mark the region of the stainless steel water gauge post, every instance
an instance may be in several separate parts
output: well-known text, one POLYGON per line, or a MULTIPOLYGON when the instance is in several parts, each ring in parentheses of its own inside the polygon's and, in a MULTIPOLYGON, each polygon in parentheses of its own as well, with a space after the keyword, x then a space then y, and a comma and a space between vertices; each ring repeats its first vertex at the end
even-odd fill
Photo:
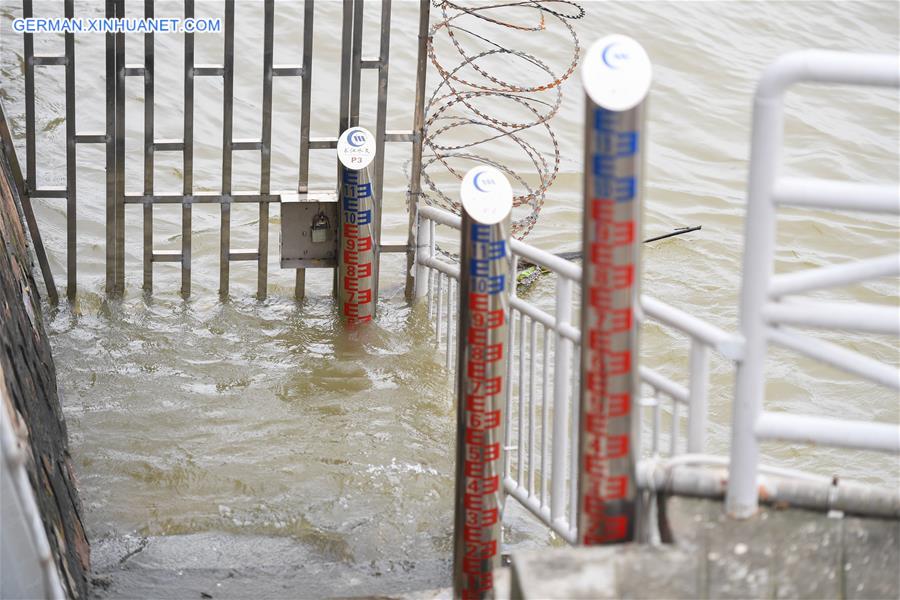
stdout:
POLYGON ((462 213, 458 346, 458 431, 457 440, 454 551, 454 593, 457 598, 483 598, 492 596, 494 571, 500 566, 501 513, 503 489, 505 398, 508 381, 509 348, 507 344, 510 310, 510 287, 514 285, 509 244, 512 203, 512 192, 509 182, 498 169, 488 166, 479 166, 470 170, 463 179, 461 189, 462 213))
POLYGON ((375 138, 369 131, 361 127, 351 127, 342 133, 338 141, 337 153, 340 163, 339 199, 340 203, 338 296, 341 315, 349 323, 353 324, 371 321, 376 314, 378 266, 378 251, 375 230, 378 209, 368 168, 375 157, 375 138))
POLYGON ((637 42, 625 36, 613 35, 600 39, 588 49, 581 71, 586 94, 583 231, 582 336, 577 529, 580 543, 587 545, 623 542, 634 539, 637 496, 635 470, 639 421, 635 415, 639 391, 638 357, 639 270, 645 103, 651 80, 651 64, 645 51, 637 42))

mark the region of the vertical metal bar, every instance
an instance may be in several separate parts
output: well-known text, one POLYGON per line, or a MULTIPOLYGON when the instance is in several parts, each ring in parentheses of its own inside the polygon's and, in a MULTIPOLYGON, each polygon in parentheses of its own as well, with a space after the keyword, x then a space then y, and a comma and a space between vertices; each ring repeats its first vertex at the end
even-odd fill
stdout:
POLYGON ((363 16, 364 0, 353 0, 353 21, 351 49, 351 70, 349 120, 348 127, 359 126, 359 111, 361 96, 361 73, 362 39, 364 21, 363 16))
POLYGON ((772 86, 773 81, 783 81, 784 73, 770 68, 759 85, 754 99, 750 163, 744 236, 745 241, 739 317, 741 332, 745 340, 743 360, 737 362, 732 421, 729 479, 725 505, 726 513, 737 518, 747 518, 757 513, 759 491, 757 483, 757 472, 759 460, 759 443, 755 430, 765 397, 765 367, 768 342, 768 324, 762 314, 763 305, 769 301, 768 290, 775 256, 776 208, 772 198, 772 190, 778 172, 784 132, 783 86, 779 83, 772 86))
POLYGON ((518 400, 517 404, 518 420, 518 434, 516 458, 517 462, 517 482, 519 486, 524 486, 524 471, 525 463, 524 459, 525 427, 525 412, 524 408, 526 380, 525 375, 525 343, 526 321, 524 313, 519 312, 518 329, 518 389, 518 400))
POLYGON ((225 0, 224 57, 224 75, 222 173, 221 188, 223 197, 221 206, 220 229, 220 275, 219 294, 224 297, 228 295, 229 289, 230 259, 230 227, 231 213, 233 138, 232 134, 233 118, 234 64, 234 38, 235 0, 225 0))
POLYGON ((464 177, 461 192, 463 208, 462 213, 460 276, 460 305, 457 383, 458 397, 454 548, 454 595, 458 598, 476 598, 493 597, 493 571, 500 567, 501 512, 503 492, 502 482, 504 458, 504 390, 509 384, 506 374, 510 346, 505 346, 510 315, 509 288, 515 284, 509 253, 510 218, 513 192, 501 172, 491 167, 475 167, 464 177))
POLYGON ((415 267, 416 273, 414 295, 415 298, 422 298, 428 295, 429 286, 427 280, 429 276, 430 270, 424 263, 423 259, 433 257, 431 251, 431 221, 424 219, 417 219, 416 224, 417 233, 416 238, 417 245, 415 249, 415 267))
POLYGON ((541 433, 541 505, 542 509, 547 506, 549 495, 549 464, 550 448, 548 442, 548 438, 550 395, 549 379, 550 367, 549 359, 550 355, 550 341, 551 337, 550 330, 544 324, 543 331, 542 398, 541 433))
MULTIPOLYGON (((193 33, 184 33, 184 104, 183 127, 183 195, 186 199, 193 195, 193 124, 194 102, 194 46, 195 42, 193 33)), ((184 298, 188 298, 191 292, 192 234, 192 203, 186 200, 182 205, 182 238, 181 293, 184 298)), ((184 13, 186 19, 195 17, 195 5, 194 0, 185 0, 184 13)))
MULTIPOLYGON (((152 292, 153 286, 153 207, 152 198, 154 191, 154 95, 154 36, 152 32, 144 33, 144 163, 143 192, 144 196, 143 205, 143 288, 146 293, 152 292)), ((144 18, 151 19, 154 15, 154 0, 144 0, 144 18)))
MULTIPOLYGON (((25 109, 26 131, 26 184, 29 192, 37 190, 36 171, 36 140, 35 107, 34 55, 33 33, 23 33, 23 40, 25 59, 25 109)), ((23 19, 33 18, 33 0, 23 0, 23 19)))
POLYGON ((535 461, 535 430, 536 426, 535 422, 536 410, 535 392, 536 364, 536 335, 537 323, 533 318, 530 321, 529 340, 530 358, 529 381, 529 412, 528 445, 529 457, 528 461, 529 475, 529 497, 536 496, 535 477, 536 468, 535 461))
MULTIPOLYGON (((271 168, 272 111, 274 15, 274 0, 266 0, 264 6, 264 39, 263 62, 262 132, 261 136, 260 191, 263 196, 270 194, 271 168)), ((262 200, 259 206, 259 252, 257 268, 258 273, 257 290, 258 299, 264 299, 267 293, 268 242, 269 226, 269 202, 262 200)))
POLYGON ((568 435, 569 373, 573 343, 559 332, 563 325, 570 323, 572 318, 572 281, 558 275, 556 286, 556 306, 555 315, 556 321, 553 390, 553 423, 552 446, 551 487, 551 521, 555 523, 565 517, 566 456, 568 451, 568 435))
MULTIPOLYGON (((75 138, 76 130, 75 83, 75 62, 74 33, 68 31, 64 36, 66 65, 65 70, 66 138, 66 189, 67 207, 66 211, 67 229, 67 297, 71 302, 75 299, 77 291, 77 234, 76 147, 75 138)), ((65 0, 64 7, 64 14, 67 19, 74 19, 74 0, 65 0)))
POLYGON ((435 336, 439 348, 440 343, 441 329, 442 303, 442 281, 443 275, 439 270, 436 273, 437 280, 436 291, 436 302, 435 325, 435 336))
MULTIPOLYGON (((513 382, 513 364, 514 350, 515 320, 513 311, 511 310, 506 342, 510 355, 510 359, 507 363, 507 380, 510 384, 506 387, 505 394, 505 404, 507 417, 505 425, 504 439, 508 441, 512 439, 512 419, 511 419, 513 404, 512 392, 513 382)), ((505 477, 509 478, 511 473, 511 462, 509 453, 504 453, 504 473, 505 477)), ((511 270, 512 273, 517 273, 518 258, 515 254, 511 258, 512 263, 511 270)), ((511 285, 509 293, 511 297, 516 297, 516 285, 511 285)))
MULTIPOLYGON (((115 296, 116 284, 116 261, 117 257, 116 244, 116 191, 117 187, 116 168, 116 89, 117 85, 116 56, 116 36, 111 33, 105 33, 105 68, 106 104, 105 108, 106 138, 106 239, 105 257, 106 277, 105 281, 107 296, 115 296)), ((105 18, 114 18, 116 13, 115 0, 106 0, 105 13, 105 18)))
POLYGON ((428 288, 426 293, 427 303, 426 310, 427 320, 430 322, 432 318, 433 296, 432 290, 434 289, 434 269, 428 269, 428 274, 427 278, 428 288))
POLYGON ((377 102, 375 131, 376 139, 376 158, 374 166, 373 178, 377 209, 375 233, 377 240, 380 246, 381 239, 383 204, 383 190, 386 132, 386 113, 387 103, 391 22, 392 0, 381 0, 381 20, 377 102))
POLYGON ((677 441, 679 429, 679 403, 673 397, 672 406, 672 418, 671 422, 670 445, 669 451, 671 456, 675 456, 677 448, 677 441))
MULTIPOLYGON (((577 441, 570 454, 569 479, 569 530, 575 532, 574 537, 577 541, 577 517, 579 501, 578 478, 580 456, 577 441)), ((570 389, 572 393, 571 400, 573 407, 571 412, 572 418, 570 431, 575 435, 580 429, 580 412, 578 406, 578 400, 580 385, 579 353, 574 355, 570 372, 571 376, 570 389)))
POLYGON ((350 127, 350 114, 351 74, 353 19, 354 0, 343 0, 342 19, 343 17, 341 46, 342 50, 341 63, 341 76, 338 134, 339 136, 350 127))
POLYGON ((409 301, 422 296, 414 295, 415 285, 414 278, 420 274, 413 269, 417 247, 417 210, 421 189, 422 152, 424 143, 425 101, 427 66, 427 54, 429 30, 430 0, 420 0, 415 98, 414 105, 413 132, 414 137, 412 152, 408 198, 408 209, 409 213, 405 294, 409 301))
MULTIPOLYGON (((298 193, 308 193, 309 163, 310 121, 312 70, 314 7, 314 0, 307 0, 304 5, 303 44, 303 55, 302 59, 303 73, 301 88, 301 109, 299 173, 298 184, 298 193)), ((302 299, 305 293, 305 269, 297 269, 295 281, 295 299, 302 299)))
POLYGON ((660 393, 657 389, 654 396, 652 430, 653 434, 652 443, 652 453, 654 457, 659 455, 659 440, 661 428, 660 393))
POLYGON ((639 303, 640 225, 643 168, 645 100, 650 85, 651 67, 645 51, 637 42, 624 36, 610 36, 597 41, 586 56, 591 57, 581 69, 586 93, 584 175, 584 206, 582 306, 582 335, 578 488, 579 500, 577 514, 579 542, 586 545, 626 542, 634 538, 638 493, 635 480, 634 429, 639 420, 633 416, 633 404, 639 400, 640 384, 638 369, 638 324, 635 315, 639 303), (606 59, 615 46, 615 59, 606 59))
MULTIPOLYGON (((125 223, 124 219, 125 153, 125 32, 116 32, 115 37, 115 59, 116 79, 115 102, 115 172, 116 185, 115 196, 115 280, 114 295, 120 295, 124 294, 124 281, 125 277, 124 264, 124 245, 125 223)), ((116 0, 116 18, 125 18, 125 0, 116 0)))
MULTIPOLYGON (((350 102, 352 87, 353 26, 354 0, 343 0, 342 13, 341 62, 340 78, 341 76, 338 134, 340 136, 349 129, 351 123, 350 112, 350 102)), ((337 167, 337 184, 340 189, 343 176, 340 163, 337 167)), ((338 269, 334 273, 334 293, 339 296, 338 283, 338 269)))
POLYGON ((445 367, 448 371, 450 368, 450 361, 453 329, 452 328, 452 318, 453 310, 452 299, 453 283, 454 281, 452 277, 448 277, 447 296, 447 315, 446 319, 447 341, 445 352, 445 367))
POLYGON ((707 404, 708 400, 709 362, 708 347, 696 339, 692 339, 689 364, 690 372, 690 380, 688 414, 688 444, 687 449, 688 453, 703 453, 704 449, 708 415, 707 404))
POLYGON ((301 100, 300 151, 298 189, 298 193, 308 192, 309 163, 310 118, 312 71, 312 54, 314 11, 314 0, 307 0, 304 4, 303 47, 303 55, 302 60, 303 74, 301 86, 301 100))

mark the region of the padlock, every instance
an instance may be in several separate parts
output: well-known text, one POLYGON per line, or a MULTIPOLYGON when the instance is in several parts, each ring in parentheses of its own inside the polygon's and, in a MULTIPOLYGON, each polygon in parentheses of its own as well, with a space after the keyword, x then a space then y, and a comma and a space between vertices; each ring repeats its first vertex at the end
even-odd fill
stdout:
POLYGON ((328 232, 330 228, 330 224, 328 218, 321 212, 314 217, 311 232, 311 238, 313 243, 323 243, 328 241, 328 232))

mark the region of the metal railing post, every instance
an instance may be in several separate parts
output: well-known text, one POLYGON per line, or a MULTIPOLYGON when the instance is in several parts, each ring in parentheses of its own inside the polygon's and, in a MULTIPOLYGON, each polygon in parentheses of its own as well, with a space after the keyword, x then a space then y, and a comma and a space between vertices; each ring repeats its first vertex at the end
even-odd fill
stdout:
POLYGON ((709 353, 707 346, 697 339, 692 339, 689 360, 690 378, 688 412, 688 430, 687 453, 704 453, 708 414, 709 353))
POLYGON ((375 157, 375 138, 366 128, 354 127, 343 132, 339 139, 337 152, 340 163, 339 211, 338 281, 339 289, 338 293, 340 313, 351 324, 367 322, 374 318, 377 304, 378 251, 375 233, 376 203, 368 167, 375 157))
POLYGON ((416 84, 415 92, 412 154, 408 198, 409 222, 407 248, 407 265, 405 291, 407 299, 421 298, 417 291, 421 289, 417 282, 420 272, 413 267, 418 249, 417 235, 419 232, 417 214, 417 210, 421 192, 421 178, 424 135, 426 81, 427 73, 427 50, 429 34, 430 0, 420 0, 416 84))
POLYGON ((510 312, 509 289, 515 282, 510 260, 509 238, 511 227, 512 190, 504 175, 494 167, 478 166, 469 171, 463 179, 461 190, 462 212, 459 296, 457 389, 458 393, 454 549, 454 595, 458 598, 479 598, 492 597, 494 570, 500 567, 501 517, 503 486, 505 395, 509 382, 507 372, 510 349, 506 343, 510 312))
MULTIPOLYGON (((117 175, 117 152, 116 148, 117 138, 116 98, 117 88, 117 45, 115 33, 105 33, 105 136, 105 162, 106 172, 105 211, 106 220, 105 227, 105 267, 106 273, 105 284, 107 296, 112 297, 116 296, 116 263, 118 255, 116 245, 117 175)), ((113 19, 116 15, 116 0, 106 0, 104 17, 113 19)))
POLYGON ((569 324, 572 318, 572 281, 562 276, 558 276, 556 287, 556 302, 555 319, 556 325, 553 382, 553 413, 551 469, 551 491, 550 500, 551 524, 565 519, 565 499, 566 465, 568 438, 567 434, 571 354, 573 343, 560 333, 562 327, 569 324))
POLYGON ((416 259, 414 267, 415 271, 414 286, 414 298, 419 299, 428 295, 428 268, 424 263, 423 258, 431 256, 431 229, 429 220, 421 218, 417 211, 416 222, 416 244, 415 255, 416 259))
POLYGON ((775 240, 775 207, 771 200, 771 193, 775 178, 783 140, 783 109, 780 97, 773 100, 760 93, 761 83, 754 102, 747 208, 745 220, 745 242, 740 314, 740 329, 745 341, 744 360, 737 364, 734 402, 732 416, 732 432, 726 512, 734 517, 746 518, 756 513, 758 505, 757 474, 759 447, 754 428, 763 403, 765 380, 764 373, 767 344, 766 335, 767 325, 762 315, 762 308, 766 301, 768 284, 773 268, 775 240))
POLYGON ((614 35, 599 39, 588 51, 581 72, 586 95, 586 120, 584 178, 584 207, 582 305, 582 333, 577 519, 578 542, 587 545, 624 542, 634 539, 638 495, 635 475, 637 446, 634 431, 640 422, 634 408, 640 396, 638 337, 640 231, 643 169, 645 101, 651 82, 651 64, 643 48, 629 37, 614 35))

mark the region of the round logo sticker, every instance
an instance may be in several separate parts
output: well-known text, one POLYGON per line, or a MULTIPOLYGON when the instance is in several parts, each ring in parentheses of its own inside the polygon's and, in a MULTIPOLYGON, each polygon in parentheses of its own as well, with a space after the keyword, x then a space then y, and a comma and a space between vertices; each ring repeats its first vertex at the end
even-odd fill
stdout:
POLYGON ((595 42, 587 51, 581 73, 583 86, 586 92, 593 102, 605 109, 613 111, 624 111, 633 108, 643 100, 649 89, 652 77, 652 67, 648 56, 642 46, 631 38, 623 35, 610 35, 595 42))
POLYGON ((375 155, 375 142, 374 137, 367 129, 360 127, 353 127, 343 132, 338 141, 337 150, 338 157, 342 165, 347 168, 357 170, 363 169, 371 163, 375 155))
POLYGON ((511 187, 507 179, 501 171, 493 167, 483 165, 472 168, 467 172, 462 181, 460 195, 464 210, 476 221, 483 224, 494 224, 503 220, 512 211, 513 201, 513 195, 511 187))

